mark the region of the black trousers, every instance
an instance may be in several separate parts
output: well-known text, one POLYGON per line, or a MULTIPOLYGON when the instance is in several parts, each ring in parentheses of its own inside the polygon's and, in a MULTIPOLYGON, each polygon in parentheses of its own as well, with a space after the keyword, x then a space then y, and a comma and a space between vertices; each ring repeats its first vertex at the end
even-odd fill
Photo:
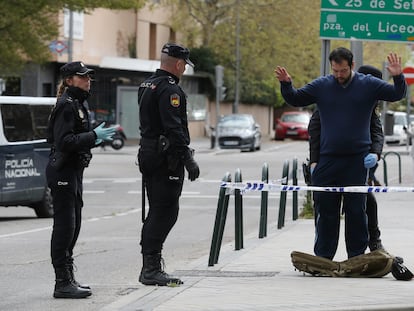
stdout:
POLYGON ((174 167, 169 166, 169 162, 166 156, 158 153, 151 146, 141 145, 138 156, 140 170, 145 181, 145 186, 149 203, 149 210, 141 231, 141 250, 142 254, 147 255, 161 253, 165 241, 169 233, 177 221, 179 210, 179 198, 181 195, 184 179, 184 166, 179 162, 174 162, 174 167))
POLYGON ((81 227, 83 200, 82 201, 83 183, 83 168, 77 169, 69 167, 65 167, 58 171, 52 167, 48 166, 46 170, 48 185, 51 190, 53 201, 54 216, 53 223, 53 228, 51 240, 51 252, 52 264, 56 269, 73 263, 73 250, 76 244, 80 231, 81 227))
POLYGON ((368 220, 368 224, 369 238, 370 241, 375 241, 379 239, 380 235, 380 231, 378 227, 378 220, 377 203, 376 199, 373 193, 368 193, 367 196, 367 201, 366 212, 368 220))

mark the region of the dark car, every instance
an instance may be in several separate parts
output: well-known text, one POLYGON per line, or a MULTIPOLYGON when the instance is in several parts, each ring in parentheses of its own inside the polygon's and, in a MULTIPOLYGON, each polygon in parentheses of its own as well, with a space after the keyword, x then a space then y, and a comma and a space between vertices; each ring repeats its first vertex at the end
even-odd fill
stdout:
POLYGON ((291 111, 285 112, 276 120, 275 133, 275 140, 283 140, 286 138, 299 139, 306 140, 309 138, 308 131, 308 126, 311 115, 310 113, 303 111, 291 111))
POLYGON ((261 135, 260 126, 255 121, 252 115, 248 114, 233 114, 224 116, 220 119, 216 133, 217 134, 219 147, 223 149, 237 149, 254 151, 261 149, 261 135))

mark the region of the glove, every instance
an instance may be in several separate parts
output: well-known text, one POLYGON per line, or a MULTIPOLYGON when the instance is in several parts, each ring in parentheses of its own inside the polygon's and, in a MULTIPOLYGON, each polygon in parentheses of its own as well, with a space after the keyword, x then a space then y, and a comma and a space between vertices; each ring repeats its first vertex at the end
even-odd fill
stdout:
POLYGON ((95 142, 95 146, 101 145, 100 144, 104 141, 102 139, 96 139, 95 142))
POLYGON ((184 158, 184 165, 186 169, 188 172, 188 177, 190 181, 193 181, 199 177, 200 172, 199 167, 195 160, 194 160, 192 155, 192 151, 189 149, 184 158))
POLYGON ((373 153, 369 153, 364 159, 364 167, 368 169, 374 167, 376 165, 377 161, 377 154, 373 153))
POLYGON ((111 141, 112 139, 112 137, 115 133, 116 129, 115 127, 103 128, 105 124, 105 122, 103 122, 97 127, 93 130, 95 133, 97 141, 98 140, 102 140, 111 141))

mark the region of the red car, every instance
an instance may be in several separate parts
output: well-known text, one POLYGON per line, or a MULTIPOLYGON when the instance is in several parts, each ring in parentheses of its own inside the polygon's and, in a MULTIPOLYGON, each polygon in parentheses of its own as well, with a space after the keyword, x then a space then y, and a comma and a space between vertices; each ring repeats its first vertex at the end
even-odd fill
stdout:
POLYGON ((290 111, 288 112, 284 112, 281 117, 276 120, 275 135, 275 140, 283 140, 286 138, 299 139, 306 140, 309 138, 308 131, 308 126, 311 114, 305 111, 290 111))

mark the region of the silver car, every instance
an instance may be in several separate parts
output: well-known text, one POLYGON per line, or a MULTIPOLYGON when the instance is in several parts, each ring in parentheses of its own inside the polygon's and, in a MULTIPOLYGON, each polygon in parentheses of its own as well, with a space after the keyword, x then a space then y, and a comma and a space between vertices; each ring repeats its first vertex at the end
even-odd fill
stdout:
POLYGON ((254 151, 261 149, 261 135, 260 126, 255 121, 252 115, 248 114, 233 114, 224 116, 220 119, 216 133, 218 136, 218 144, 221 149, 237 149, 254 151))

